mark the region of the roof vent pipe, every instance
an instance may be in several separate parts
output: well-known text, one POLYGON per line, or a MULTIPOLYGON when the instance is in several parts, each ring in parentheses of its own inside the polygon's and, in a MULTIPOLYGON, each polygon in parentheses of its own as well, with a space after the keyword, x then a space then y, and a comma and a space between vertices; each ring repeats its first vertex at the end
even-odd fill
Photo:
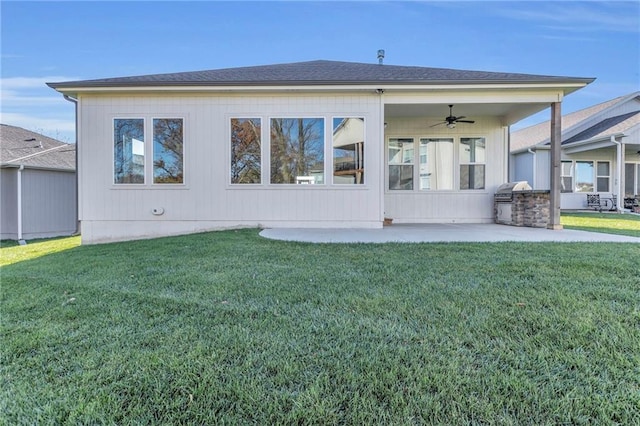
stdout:
POLYGON ((385 51, 382 49, 381 49, 377 51, 377 56, 379 63, 379 65, 381 65, 383 64, 383 60, 385 55, 385 51))

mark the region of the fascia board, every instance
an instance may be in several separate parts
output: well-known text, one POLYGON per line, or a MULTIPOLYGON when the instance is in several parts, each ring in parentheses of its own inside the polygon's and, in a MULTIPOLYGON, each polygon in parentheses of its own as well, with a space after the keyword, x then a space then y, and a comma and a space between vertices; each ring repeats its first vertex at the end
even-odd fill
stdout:
POLYGON ((407 92, 443 90, 449 91, 478 90, 486 90, 490 89, 503 90, 507 89, 514 90, 524 89, 543 90, 556 89, 564 93, 571 92, 585 86, 589 83, 514 83, 484 83, 480 84, 472 83, 459 84, 447 83, 412 84, 397 84, 381 83, 363 84, 289 85, 156 85, 141 85, 137 86, 127 85, 99 86, 69 86, 54 84, 48 85, 63 94, 74 95, 81 93, 109 93, 158 92, 162 93, 173 92, 188 93, 192 92, 203 93, 248 92, 289 92, 293 91, 308 92, 368 92, 377 93, 381 91, 386 92, 407 92))

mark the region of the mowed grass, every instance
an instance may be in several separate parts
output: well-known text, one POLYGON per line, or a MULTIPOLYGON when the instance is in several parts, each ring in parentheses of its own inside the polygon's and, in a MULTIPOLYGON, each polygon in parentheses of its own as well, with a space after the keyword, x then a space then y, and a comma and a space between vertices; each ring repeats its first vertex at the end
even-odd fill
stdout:
POLYGON ((261 239, 257 230, 238 230, 106 245, 76 247, 2 267, 2 342, 1 423, 8 424, 497 424, 640 424, 640 245, 603 243, 351 244, 343 245, 291 243, 261 239))
POLYGON ((636 237, 640 237, 640 215, 628 214, 608 213, 562 212, 561 217, 561 223, 565 229, 573 229, 604 233, 626 235, 636 237))

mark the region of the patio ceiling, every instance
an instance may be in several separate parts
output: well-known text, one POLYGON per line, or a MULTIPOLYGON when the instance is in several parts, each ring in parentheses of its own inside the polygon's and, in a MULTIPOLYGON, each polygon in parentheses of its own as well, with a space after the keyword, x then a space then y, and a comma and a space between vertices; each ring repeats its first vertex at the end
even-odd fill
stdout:
MULTIPOLYGON (((454 115, 459 116, 465 116, 471 119, 476 119, 482 117, 500 117, 503 125, 511 125, 531 115, 550 107, 550 103, 456 103, 452 102, 454 105, 454 115)), ((441 119, 449 115, 448 104, 385 104, 385 118, 405 117, 409 118, 418 117, 441 119)))

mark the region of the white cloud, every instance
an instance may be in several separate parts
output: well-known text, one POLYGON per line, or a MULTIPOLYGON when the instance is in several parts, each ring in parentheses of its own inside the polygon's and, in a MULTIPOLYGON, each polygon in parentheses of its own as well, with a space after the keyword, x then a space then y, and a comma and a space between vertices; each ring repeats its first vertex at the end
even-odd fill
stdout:
POLYGON ((510 18, 537 22, 548 29, 565 30, 581 32, 605 31, 639 33, 640 29, 638 25, 638 5, 634 2, 538 2, 531 4, 514 2, 499 9, 499 14, 510 18))

